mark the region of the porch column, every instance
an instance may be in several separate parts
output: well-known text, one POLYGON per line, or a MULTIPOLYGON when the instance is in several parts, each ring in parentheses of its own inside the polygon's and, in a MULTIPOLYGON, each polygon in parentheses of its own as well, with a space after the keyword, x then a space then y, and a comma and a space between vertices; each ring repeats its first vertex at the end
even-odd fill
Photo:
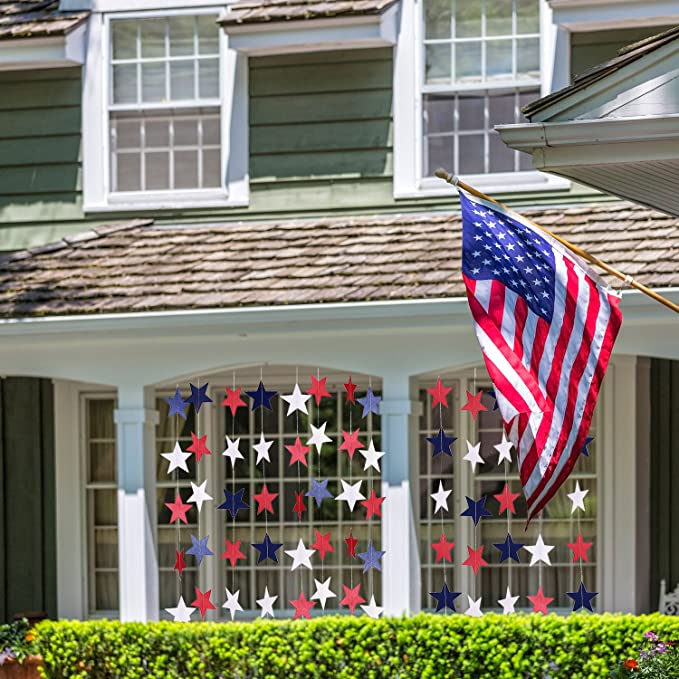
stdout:
POLYGON ((418 612, 420 608, 420 564, 417 525, 419 498, 416 482, 412 483, 417 477, 417 444, 418 418, 421 413, 421 405, 417 399, 416 381, 404 374, 384 375, 381 411, 382 448, 386 453, 382 460, 382 493, 385 498, 382 525, 382 548, 386 553, 383 563, 382 586, 382 605, 386 615, 399 615, 418 612))
POLYGON ((117 438, 118 500, 119 581, 119 597, 120 619, 124 621, 138 621, 157 620, 159 612, 158 579, 158 565, 156 541, 155 473, 155 427, 158 422, 158 412, 154 410, 153 389, 139 385, 118 386, 118 406, 114 415, 117 438))

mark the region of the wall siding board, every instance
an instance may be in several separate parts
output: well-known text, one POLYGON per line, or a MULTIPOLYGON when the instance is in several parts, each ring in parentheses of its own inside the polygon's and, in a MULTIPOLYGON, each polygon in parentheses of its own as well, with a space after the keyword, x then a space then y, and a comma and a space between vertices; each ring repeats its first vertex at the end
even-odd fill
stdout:
MULTIPOLYGON (((57 77, 47 81, 35 81, 12 83, 11 88, 11 97, 4 97, 0 99, 0 110, 14 110, 18 108, 39 109, 68 106, 80 106, 81 84, 79 79, 65 79, 57 77)), ((0 82, 6 82, 4 77, 0 75, 0 82)))
POLYGON ((80 160, 80 134, 70 134, 69 135, 46 137, 40 140, 40 144, 33 143, 33 137, 26 137, 7 139, 0 139, 0 158, 4 168, 26 165, 34 167, 40 165, 69 162, 79 164, 80 160))
POLYGON ((360 63, 392 60, 392 50, 388 47, 383 48, 367 48, 346 50, 310 52, 301 57, 297 53, 265 56, 251 60, 250 69, 286 66, 297 66, 302 62, 307 65, 313 64, 352 63, 360 63))
POLYGON ((54 107, 47 113, 41 108, 30 109, 24 108, 7 111, 0 111, 0 139, 10 139, 20 137, 38 138, 36 145, 41 143, 39 138, 60 135, 67 135, 80 134, 81 116, 80 106, 54 107))
POLYGON ((59 193, 71 190, 81 191, 81 172, 79 163, 53 163, 55 164, 26 165, 7 167, 0 170, 0 186, 7 192, 15 196, 25 194, 59 193))

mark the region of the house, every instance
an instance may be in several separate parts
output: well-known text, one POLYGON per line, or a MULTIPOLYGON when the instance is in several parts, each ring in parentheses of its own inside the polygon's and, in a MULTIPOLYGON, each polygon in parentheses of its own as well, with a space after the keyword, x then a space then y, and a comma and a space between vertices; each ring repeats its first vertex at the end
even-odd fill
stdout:
MULTIPOLYGON (((581 576, 598 594, 597 610, 642 612, 655 607, 661 578, 679 582, 679 557, 674 540, 679 511, 671 486, 678 471, 679 326, 673 314, 632 289, 622 291, 624 323, 600 396, 589 448, 564 489, 526 533, 520 507, 508 526, 513 534, 555 545, 549 568, 501 564, 496 554, 477 574, 464 565, 466 546, 503 540, 508 519, 496 515, 475 526, 461 517, 465 495, 497 494, 507 480, 516 492, 519 478, 496 465, 501 423, 488 393, 477 421, 461 410, 466 393, 490 388, 473 331, 460 274, 461 226, 456 192, 432 174, 441 165, 676 301, 679 297, 679 224, 674 193, 661 182, 675 174, 671 121, 656 120, 656 104, 668 119, 677 109, 671 77, 656 100, 641 69, 624 104, 635 114, 615 137, 568 135, 567 125, 606 125, 607 102, 627 91, 626 69, 677 67, 673 38, 679 7, 665 0, 503 0, 480 2, 393 0, 242 0, 230 5, 210 0, 19 0, 0 3, 0 244, 0 470, 0 618, 37 610, 59 617, 152 620, 195 590, 240 589, 243 615, 256 616, 265 585, 278 596, 276 614, 290 615, 289 599, 313 587, 314 572, 290 573, 288 562, 257 566, 250 547, 233 570, 219 556, 224 540, 258 543, 265 531, 254 509, 230 523, 219 512, 191 509, 179 543, 188 548, 191 534, 209 537, 214 556, 186 569, 180 584, 173 568, 178 535, 165 504, 203 481, 215 499, 237 478, 249 499, 264 479, 279 496, 279 512, 266 526, 289 550, 312 526, 331 532, 336 551, 323 563, 335 591, 354 580, 391 615, 429 609, 445 578, 459 592, 483 594, 483 609, 495 608, 511 577, 522 608, 541 580, 555 610, 565 610, 581 573, 566 545, 579 533, 594 544, 581 576), (308 426, 291 420, 279 398, 267 418, 221 407, 225 387, 255 390, 259 382, 282 394, 311 387, 311 377, 325 377, 330 396, 310 410, 310 422, 328 421, 321 470, 337 495, 340 477, 370 481, 364 466, 336 453, 342 430, 362 415, 346 404, 345 381, 381 395, 379 414, 361 420, 362 438, 386 453, 372 487, 385 498, 381 522, 333 503, 311 522, 292 513, 295 494, 314 474, 289 467, 286 449, 308 426), (192 444, 191 433, 205 436, 213 454, 169 477, 163 453, 192 444), (349 532, 365 547, 369 538, 386 551, 381 570, 365 576, 343 547, 349 532), (191 384, 208 386, 212 404, 169 419, 166 399, 191 384), (442 426, 456 441, 453 458, 432 458, 427 440, 442 426), (662 33, 658 47, 634 59, 615 56, 620 48, 662 33), (252 449, 263 431, 274 441, 271 467, 257 467, 252 449), (464 441, 480 442, 486 463, 475 474, 462 459, 464 441), (432 409, 428 391, 439 378, 452 389, 449 409, 432 409), (571 514, 567 496, 576 480, 589 492, 585 514, 571 514), (240 438, 245 460, 232 467, 221 453, 226 436, 240 438), (443 533, 456 544, 451 562, 437 561, 430 545, 443 533), (435 512, 431 499, 441 480, 451 492, 449 513, 435 512), (549 124, 578 148, 552 148, 549 124), (642 166, 654 171, 642 194, 633 187, 642 166), (573 77, 611 59, 613 64, 579 80, 573 77), (601 172, 587 158, 605 162, 601 172)), ((221 600, 207 618, 225 620, 221 600)), ((327 611, 339 609, 339 597, 327 601, 327 611)))

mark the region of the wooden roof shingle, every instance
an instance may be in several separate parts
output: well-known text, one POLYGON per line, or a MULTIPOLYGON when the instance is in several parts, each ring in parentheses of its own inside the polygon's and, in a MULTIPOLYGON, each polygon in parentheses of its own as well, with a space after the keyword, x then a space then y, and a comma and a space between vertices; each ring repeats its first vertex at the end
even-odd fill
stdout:
POLYGON ((59 0, 0 0, 0 40, 17 39, 39 37, 47 37, 66 34, 86 20, 89 15, 88 11, 59 11, 59 0))

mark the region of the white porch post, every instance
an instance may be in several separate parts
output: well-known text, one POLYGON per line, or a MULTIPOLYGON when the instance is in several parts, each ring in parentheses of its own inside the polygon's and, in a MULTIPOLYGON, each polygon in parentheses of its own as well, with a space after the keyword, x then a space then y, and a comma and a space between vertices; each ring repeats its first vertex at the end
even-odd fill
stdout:
POLYGON ((121 621, 145 621, 158 619, 159 609, 158 582, 158 565, 156 541, 155 458, 155 426, 158 422, 158 412, 154 410, 153 389, 139 385, 118 386, 118 407, 115 413, 117 441, 119 573, 119 597, 120 617, 121 621))
POLYGON ((411 481, 417 478, 417 443, 418 419, 421 409, 414 380, 403 374, 384 375, 381 408, 382 449, 387 453, 383 458, 382 473, 382 493, 385 498, 382 525, 382 548, 386 553, 383 563, 382 594, 385 614, 391 615, 418 612, 420 608, 420 564, 417 525, 419 497, 416 485, 414 491, 411 481))

